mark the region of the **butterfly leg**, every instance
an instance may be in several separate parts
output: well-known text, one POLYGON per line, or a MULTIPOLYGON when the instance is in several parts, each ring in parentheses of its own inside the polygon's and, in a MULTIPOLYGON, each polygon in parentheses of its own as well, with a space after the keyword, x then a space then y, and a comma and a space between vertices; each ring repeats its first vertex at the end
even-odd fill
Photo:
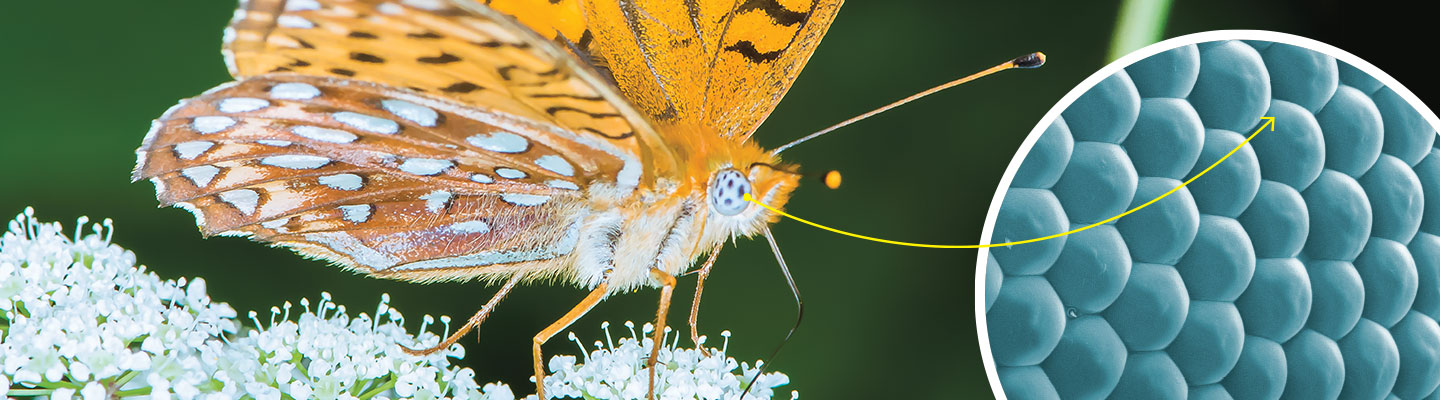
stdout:
POLYGON ((572 309, 559 319, 533 337, 533 365, 535 374, 536 394, 539 399, 547 399, 544 393, 544 383, 545 371, 543 363, 541 346, 559 332, 567 328, 573 323, 588 312, 604 298, 608 291, 608 282, 602 282, 594 289, 572 309))
POLYGON ((710 356, 708 350, 700 344, 697 325, 699 307, 704 286, 713 265, 717 259, 722 246, 717 245, 712 251, 709 257, 698 271, 699 274, 688 321, 689 325, 692 342, 696 344, 697 349, 706 357, 710 356))
POLYGON ((666 319, 672 294, 676 284, 675 276, 656 268, 651 268, 650 273, 652 278, 662 285, 652 342, 654 343, 647 364, 650 369, 648 398, 654 400, 654 394, 656 371, 656 365, 660 348, 664 345, 666 319))
POLYGON ((402 350, 411 355, 428 355, 448 348, 473 329, 477 329, 480 324, 487 318, 489 314, 498 304, 523 278, 524 274, 516 274, 510 278, 488 302, 470 318, 466 324, 435 346, 424 349, 412 349, 401 345, 402 350))

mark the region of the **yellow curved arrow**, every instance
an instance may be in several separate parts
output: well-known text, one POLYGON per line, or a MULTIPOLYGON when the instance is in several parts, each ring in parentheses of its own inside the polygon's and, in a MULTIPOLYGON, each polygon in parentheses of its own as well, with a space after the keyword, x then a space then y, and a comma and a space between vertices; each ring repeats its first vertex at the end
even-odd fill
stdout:
POLYGON ((794 216, 759 202, 746 193, 743 198, 778 214, 815 227, 836 233, 857 238, 883 243, 915 247, 953 249, 1001 247, 1042 241, 1060 237, 1084 231, 1108 223, 1145 208, 1158 201, 1165 198, 1209 172, 1247 144, 1267 128, 1273 132, 1275 123, 1274 117, 1261 117, 1265 122, 1239 145, 1211 165, 1173 189, 1147 202, 1113 217, 1082 227, 1068 231, 1047 236, 1024 240, 1003 243, 991 244, 961 245, 943 245, 916 243, 890 240, 872 237, 848 232, 826 226, 794 216))

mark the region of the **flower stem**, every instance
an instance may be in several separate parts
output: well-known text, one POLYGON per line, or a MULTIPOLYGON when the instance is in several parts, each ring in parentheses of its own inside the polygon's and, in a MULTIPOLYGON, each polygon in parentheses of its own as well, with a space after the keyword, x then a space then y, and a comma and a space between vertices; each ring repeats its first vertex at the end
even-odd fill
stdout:
POLYGON ((78 390, 83 388, 83 386, 68 382, 50 382, 42 382, 35 385, 48 390, 52 390, 60 388, 70 388, 78 390))
POLYGON ((143 387, 132 389, 119 391, 114 393, 113 396, 115 398, 121 398, 131 396, 149 395, 153 389, 149 387, 143 387))
POLYGON ((394 387, 396 382, 396 379, 390 379, 383 384, 362 394, 357 398, 364 400, 370 399, 379 394, 394 387))
MULTIPOLYGON (((141 372, 137 370, 132 370, 127 372, 114 381, 113 386, 119 388, 117 387, 122 387, 130 381, 137 377, 141 372)), ((147 391, 148 394, 148 388, 147 391)))

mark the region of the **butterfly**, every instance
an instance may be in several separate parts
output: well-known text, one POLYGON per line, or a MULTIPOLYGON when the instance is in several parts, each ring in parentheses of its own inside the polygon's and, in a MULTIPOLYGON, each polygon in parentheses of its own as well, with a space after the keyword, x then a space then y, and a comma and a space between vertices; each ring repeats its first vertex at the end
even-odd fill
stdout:
POLYGON ((557 281, 591 290, 577 306, 535 336, 532 345, 537 392, 544 399, 541 345, 608 296, 645 287, 661 288, 654 335, 661 336, 677 275, 696 271, 699 280, 689 321, 693 340, 702 286, 724 241, 766 233, 777 216, 747 202, 747 195, 773 207, 783 207, 802 175, 748 139, 793 83, 835 17, 842 0, 622 0, 618 1, 544 0, 243 0, 224 35, 226 63, 236 80, 179 103, 156 120, 139 148, 133 179, 153 181, 160 204, 190 210, 203 235, 247 237, 375 277, 420 282, 478 280, 500 284, 500 290, 457 332, 423 353, 445 349, 480 323, 517 284, 527 281, 557 281))

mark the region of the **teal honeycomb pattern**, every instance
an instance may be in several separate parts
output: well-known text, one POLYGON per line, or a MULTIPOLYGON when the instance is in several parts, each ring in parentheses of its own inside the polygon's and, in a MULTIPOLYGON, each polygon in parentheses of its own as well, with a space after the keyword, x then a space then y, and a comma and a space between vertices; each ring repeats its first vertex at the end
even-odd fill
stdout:
POLYGON ((1138 61, 1086 92, 1045 130, 1016 173, 995 221, 993 243, 1039 237, 1102 221, 1171 190, 1237 146, 1269 116, 1276 118, 1277 130, 1265 132, 1205 176, 1160 202, 1118 221, 1063 238, 990 250, 984 303, 990 344, 1002 387, 1009 399, 1440 399, 1440 159, 1436 129, 1390 88, 1346 63, 1302 47, 1262 41, 1219 41, 1181 47, 1138 61))

